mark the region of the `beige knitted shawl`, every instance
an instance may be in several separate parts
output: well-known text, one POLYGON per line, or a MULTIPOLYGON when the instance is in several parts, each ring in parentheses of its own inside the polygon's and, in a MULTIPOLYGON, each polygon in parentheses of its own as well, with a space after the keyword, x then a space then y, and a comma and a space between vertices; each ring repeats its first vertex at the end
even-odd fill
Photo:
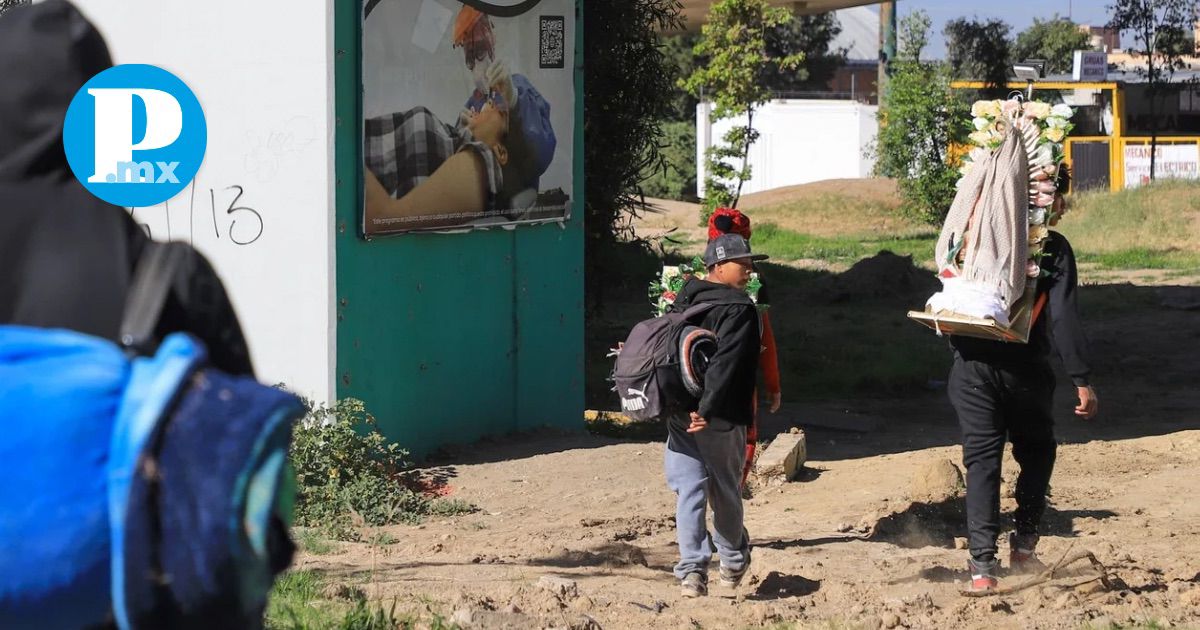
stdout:
POLYGON ((958 268, 952 253, 966 235, 966 249, 963 267, 957 274, 966 281, 984 284, 999 291, 1006 304, 1011 307, 1024 292, 1026 280, 1026 260, 1028 252, 1029 160, 1018 131, 1010 127, 1002 146, 972 168, 964 178, 952 204, 936 248, 936 260, 940 270, 947 267, 958 268))

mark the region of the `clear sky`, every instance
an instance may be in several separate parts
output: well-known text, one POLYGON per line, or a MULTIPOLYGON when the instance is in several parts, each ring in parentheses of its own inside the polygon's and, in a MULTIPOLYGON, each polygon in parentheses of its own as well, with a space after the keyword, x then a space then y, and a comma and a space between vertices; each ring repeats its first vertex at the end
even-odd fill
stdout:
POLYGON ((931 43, 925 54, 932 58, 943 58, 945 54, 945 43, 942 30, 947 21, 962 17, 986 19, 999 18, 1010 24, 1014 36, 1032 24, 1034 18, 1050 19, 1057 15, 1064 17, 1070 16, 1076 23, 1100 26, 1107 22, 1109 13, 1107 7, 1112 0, 1004 0, 996 2, 987 2, 956 0, 899 0, 897 4, 900 18, 911 12, 922 9, 929 13, 933 25, 931 43))

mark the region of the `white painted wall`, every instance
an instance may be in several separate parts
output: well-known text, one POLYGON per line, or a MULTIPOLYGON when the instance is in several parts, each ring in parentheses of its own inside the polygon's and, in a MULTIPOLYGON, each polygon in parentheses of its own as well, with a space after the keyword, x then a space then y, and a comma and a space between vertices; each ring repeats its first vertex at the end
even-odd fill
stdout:
MULTIPOLYGON (((756 112, 753 125, 760 131, 760 138, 751 149, 752 178, 742 186, 745 194, 828 179, 862 178, 871 176, 874 160, 866 156, 866 151, 877 135, 876 107, 852 101, 818 100, 781 100, 769 103, 756 112)), ((711 104, 701 103, 697 109, 697 164, 699 196, 704 197, 705 151, 715 143, 720 143, 725 133, 734 126, 746 124, 744 117, 711 122, 711 104)))
POLYGON ((325 401, 334 396, 335 329, 334 186, 333 143, 333 0, 306 2, 215 0, 200 3, 184 0, 74 0, 105 36, 115 63, 146 63, 160 66, 181 78, 195 93, 205 111, 209 135, 206 156, 194 184, 165 205, 133 210, 134 219, 149 226, 153 238, 192 241, 216 266, 237 309, 262 382, 283 383, 302 395, 325 401))

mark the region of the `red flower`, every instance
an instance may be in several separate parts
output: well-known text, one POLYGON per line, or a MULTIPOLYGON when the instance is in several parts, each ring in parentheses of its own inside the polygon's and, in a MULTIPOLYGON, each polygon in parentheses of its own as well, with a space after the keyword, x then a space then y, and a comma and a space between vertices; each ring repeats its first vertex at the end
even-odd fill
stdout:
POLYGON ((674 302, 677 296, 676 292, 670 291, 666 291, 663 295, 664 299, 670 302, 674 302))

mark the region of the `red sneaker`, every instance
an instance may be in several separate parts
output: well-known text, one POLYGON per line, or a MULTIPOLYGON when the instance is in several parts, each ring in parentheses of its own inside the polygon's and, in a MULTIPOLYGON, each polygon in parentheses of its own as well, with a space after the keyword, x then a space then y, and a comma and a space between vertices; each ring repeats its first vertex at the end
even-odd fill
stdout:
POLYGON ((999 585, 996 575, 998 568, 998 563, 994 560, 987 562, 982 562, 972 559, 969 560, 969 568, 971 576, 971 581, 969 590, 973 592, 982 592, 996 589, 999 585))
POLYGON ((1036 556, 1036 548, 1039 538, 1036 534, 1026 535, 1011 533, 1008 539, 1010 550, 1010 571, 1019 574, 1040 572, 1046 570, 1046 565, 1036 556))

